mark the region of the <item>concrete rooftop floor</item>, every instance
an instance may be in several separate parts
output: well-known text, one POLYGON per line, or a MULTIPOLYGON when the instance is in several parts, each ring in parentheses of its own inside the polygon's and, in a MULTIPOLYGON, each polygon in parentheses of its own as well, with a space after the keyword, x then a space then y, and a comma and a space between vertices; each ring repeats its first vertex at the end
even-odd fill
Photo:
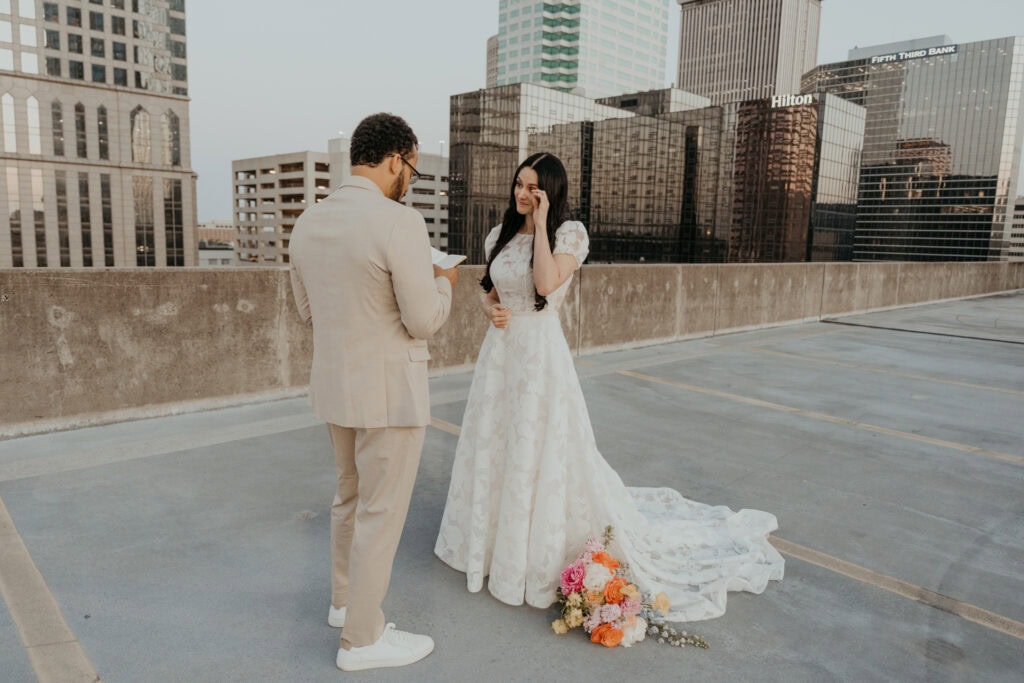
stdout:
POLYGON ((629 649, 604 650, 577 631, 559 638, 550 631, 551 611, 501 605, 487 593, 469 594, 463 578, 432 555, 470 374, 449 374, 432 379, 434 427, 428 430, 420 472, 385 611, 400 627, 433 635, 435 653, 414 666, 346 675, 333 667, 339 632, 327 626, 329 509, 334 475, 326 429, 313 418, 303 398, 0 441, 0 584, 9 609, 0 609, 0 681, 74 680, 137 681, 545 681, 549 680, 852 681, 1019 681, 1024 667, 1024 291, 645 348, 586 356, 577 363, 602 452, 629 485, 668 485, 699 501, 772 511, 781 520, 774 541, 787 557, 786 577, 759 596, 732 593, 725 617, 687 626, 710 640, 711 650, 675 649, 648 641, 629 649))

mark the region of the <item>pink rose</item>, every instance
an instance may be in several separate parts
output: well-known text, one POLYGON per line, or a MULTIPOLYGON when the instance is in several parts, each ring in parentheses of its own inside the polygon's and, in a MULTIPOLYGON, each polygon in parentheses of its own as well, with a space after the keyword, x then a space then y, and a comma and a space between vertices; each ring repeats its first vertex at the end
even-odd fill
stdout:
POLYGON ((560 585, 562 594, 566 596, 572 593, 583 590, 583 583, 586 570, 583 561, 578 561, 566 567, 562 572, 560 585))

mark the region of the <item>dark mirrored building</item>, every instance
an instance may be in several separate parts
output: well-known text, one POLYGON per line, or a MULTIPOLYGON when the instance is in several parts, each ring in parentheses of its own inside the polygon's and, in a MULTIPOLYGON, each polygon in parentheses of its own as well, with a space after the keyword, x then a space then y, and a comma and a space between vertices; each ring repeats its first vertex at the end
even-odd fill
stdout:
POLYGON ((1013 225, 1011 233, 1010 253, 1009 254, 1010 260, 1024 260, 1024 196, 1019 196, 1016 200, 1014 214, 1013 225))
POLYGON ((793 95, 707 107, 707 100, 679 91, 656 91, 603 99, 588 109, 581 97, 558 104, 559 93, 513 91, 508 86, 453 97, 452 152, 449 244, 454 251, 465 250, 475 262, 483 259, 482 244, 488 229, 499 223, 508 204, 513 168, 530 153, 550 151, 565 161, 570 183, 569 202, 573 217, 586 223, 591 237, 590 262, 765 262, 851 259, 856 210, 857 174, 863 137, 864 109, 835 96, 793 95))
MULTIPOLYGON (((529 153, 529 136, 548 133, 557 125, 633 116, 629 112, 598 104, 587 98, 525 83, 519 83, 454 95, 450 99, 449 250, 468 255, 470 263, 484 263, 483 243, 488 231, 500 222, 509 203, 514 170, 529 153)), ((567 166, 571 187, 577 193, 585 149, 569 148, 560 156, 567 166)), ((574 210, 579 211, 579 204, 573 204, 574 210)))
POLYGON ((886 52, 867 55, 860 49, 857 59, 820 66, 803 76, 802 92, 831 93, 864 107, 867 116, 859 181, 857 223, 854 242, 855 260, 1004 260, 1008 258, 1022 139, 1024 84, 1024 38, 1010 38, 960 44, 882 46, 886 52))

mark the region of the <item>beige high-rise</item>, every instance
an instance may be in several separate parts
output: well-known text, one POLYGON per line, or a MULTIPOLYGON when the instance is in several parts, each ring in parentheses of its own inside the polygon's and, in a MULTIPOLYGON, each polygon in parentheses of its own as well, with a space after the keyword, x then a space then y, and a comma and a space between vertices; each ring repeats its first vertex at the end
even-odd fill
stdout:
POLYGON ((677 88, 710 98, 713 105, 799 93, 802 75, 816 66, 822 0, 678 0, 682 10, 677 88))
POLYGON ((321 152, 302 151, 236 160, 232 161, 233 203, 235 235, 235 252, 239 263, 243 265, 279 265, 289 263, 289 245, 292 230, 298 217, 309 207, 326 198, 331 191, 329 154, 321 152))
POLYGON ((195 177, 190 165, 185 0, 112 0, 108 2, 9 0, 0 2, 0 267, 45 267, 196 266, 195 219, 195 177))

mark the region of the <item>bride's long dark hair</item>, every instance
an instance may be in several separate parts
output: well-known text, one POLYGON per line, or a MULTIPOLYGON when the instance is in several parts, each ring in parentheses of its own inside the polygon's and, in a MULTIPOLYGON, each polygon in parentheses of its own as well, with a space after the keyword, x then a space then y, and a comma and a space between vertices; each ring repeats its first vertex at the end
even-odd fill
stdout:
MULTIPOLYGON (((520 171, 526 167, 532 168, 538 175, 538 187, 546 193, 549 203, 546 231, 548 236, 549 246, 553 251, 555 244, 555 230, 570 217, 567 198, 568 180, 564 166, 560 160, 552 154, 541 152, 529 156, 517 168, 512 179, 509 197, 509 204, 504 215, 498 239, 488 258, 485 273, 480 283, 485 292, 490 292, 494 286, 490 274, 491 264, 504 247, 512 240, 525 223, 525 216, 519 213, 516 208, 515 187, 520 171)), ((543 310, 547 304, 547 299, 535 290, 535 311, 543 310)), ((530 262, 532 268, 533 260, 532 251, 530 262)))

